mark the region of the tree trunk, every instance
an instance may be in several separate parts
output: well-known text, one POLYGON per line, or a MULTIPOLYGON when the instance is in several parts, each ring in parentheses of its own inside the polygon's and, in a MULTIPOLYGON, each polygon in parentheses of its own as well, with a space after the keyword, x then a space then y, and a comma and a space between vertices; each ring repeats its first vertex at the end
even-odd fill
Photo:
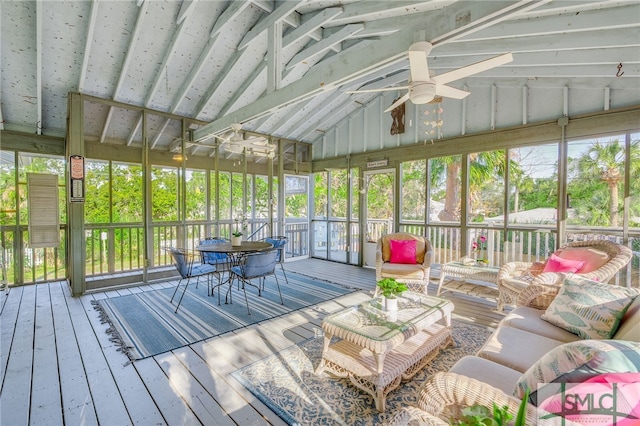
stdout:
POLYGON ((444 208, 439 214, 439 219, 443 221, 454 221, 459 219, 458 207, 459 203, 459 187, 457 183, 461 164, 457 161, 447 165, 445 189, 446 189, 444 208))
POLYGON ((618 181, 609 180, 608 185, 611 193, 610 202, 610 227, 618 227, 618 219, 619 215, 618 208, 619 199, 618 192, 618 181))

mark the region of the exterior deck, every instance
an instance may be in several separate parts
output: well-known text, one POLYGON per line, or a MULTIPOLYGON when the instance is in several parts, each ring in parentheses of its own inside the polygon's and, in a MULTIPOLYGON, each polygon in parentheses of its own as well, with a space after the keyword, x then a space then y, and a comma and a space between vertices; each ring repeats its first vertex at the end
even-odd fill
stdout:
MULTIPOLYGON (((235 370, 314 335, 325 315, 342 307, 355 304, 370 296, 375 284, 374 270, 314 259, 285 263, 285 269, 362 289, 349 295, 166 353, 131 363, 110 340, 91 300, 174 286, 175 280, 91 294, 73 299, 65 281, 12 288, 8 295, 2 294, 1 328, 2 379, 0 425, 81 424, 123 425, 128 424, 169 424, 280 425, 284 423, 278 416, 258 400, 229 374, 235 370)), ((491 326, 497 325, 503 314, 495 312, 495 304, 482 299, 447 293, 455 305, 454 318, 491 326)), ((429 287, 429 294, 435 294, 435 283, 429 287)))

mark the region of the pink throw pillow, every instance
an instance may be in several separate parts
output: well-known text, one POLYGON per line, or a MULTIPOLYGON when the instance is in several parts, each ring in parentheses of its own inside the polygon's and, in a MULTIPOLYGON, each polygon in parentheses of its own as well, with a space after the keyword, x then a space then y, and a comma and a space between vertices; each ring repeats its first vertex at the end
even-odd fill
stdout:
POLYGON ((564 259, 554 254, 553 253, 548 260, 543 271, 544 272, 566 272, 575 273, 579 271, 583 266, 585 261, 564 259))
POLYGON ((416 264, 416 240, 390 240, 390 263, 411 264, 416 264))

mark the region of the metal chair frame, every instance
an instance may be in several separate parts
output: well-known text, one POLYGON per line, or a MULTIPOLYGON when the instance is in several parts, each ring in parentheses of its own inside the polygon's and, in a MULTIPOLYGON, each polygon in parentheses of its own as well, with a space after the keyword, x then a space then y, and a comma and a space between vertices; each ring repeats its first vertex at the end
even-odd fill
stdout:
POLYGON ((270 237, 266 237, 261 240, 272 244, 274 249, 278 251, 278 254, 276 260, 278 264, 279 264, 286 282, 288 284, 289 284, 287 276, 283 266, 285 255, 285 248, 288 241, 288 237, 284 236, 274 236, 270 237))
POLYGON ((215 273, 216 269, 215 266, 201 263, 195 263, 196 253, 182 248, 164 248, 169 252, 172 257, 174 265, 178 271, 181 277, 175 289, 170 301, 172 303, 183 280, 186 280, 183 292, 178 301, 175 311, 177 313, 188 286, 192 278, 196 278, 196 287, 197 289, 200 277, 207 275, 208 289, 208 293, 211 288, 211 283, 210 274, 215 273))
POLYGON ((231 268, 231 274, 243 283, 241 287, 244 293, 247 306, 248 314, 250 315, 249 303, 246 293, 246 284, 258 288, 258 295, 261 296, 264 288, 264 279, 268 276, 274 276, 277 286, 282 305, 284 305, 278 278, 275 272, 275 266, 277 262, 277 250, 272 249, 268 251, 252 253, 245 255, 240 265, 231 268), (257 286, 250 281, 256 278, 262 279, 257 286))

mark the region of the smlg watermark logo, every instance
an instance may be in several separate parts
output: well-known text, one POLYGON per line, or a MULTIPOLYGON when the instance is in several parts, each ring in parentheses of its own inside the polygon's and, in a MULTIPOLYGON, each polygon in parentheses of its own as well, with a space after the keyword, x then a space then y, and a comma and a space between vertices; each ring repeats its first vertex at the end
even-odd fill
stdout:
POLYGON ((540 425, 546 424, 565 425, 570 424, 608 426, 623 426, 640 425, 640 382, 622 383, 601 383, 588 382, 584 383, 563 383, 539 384, 536 397, 540 411, 538 417, 540 425))

